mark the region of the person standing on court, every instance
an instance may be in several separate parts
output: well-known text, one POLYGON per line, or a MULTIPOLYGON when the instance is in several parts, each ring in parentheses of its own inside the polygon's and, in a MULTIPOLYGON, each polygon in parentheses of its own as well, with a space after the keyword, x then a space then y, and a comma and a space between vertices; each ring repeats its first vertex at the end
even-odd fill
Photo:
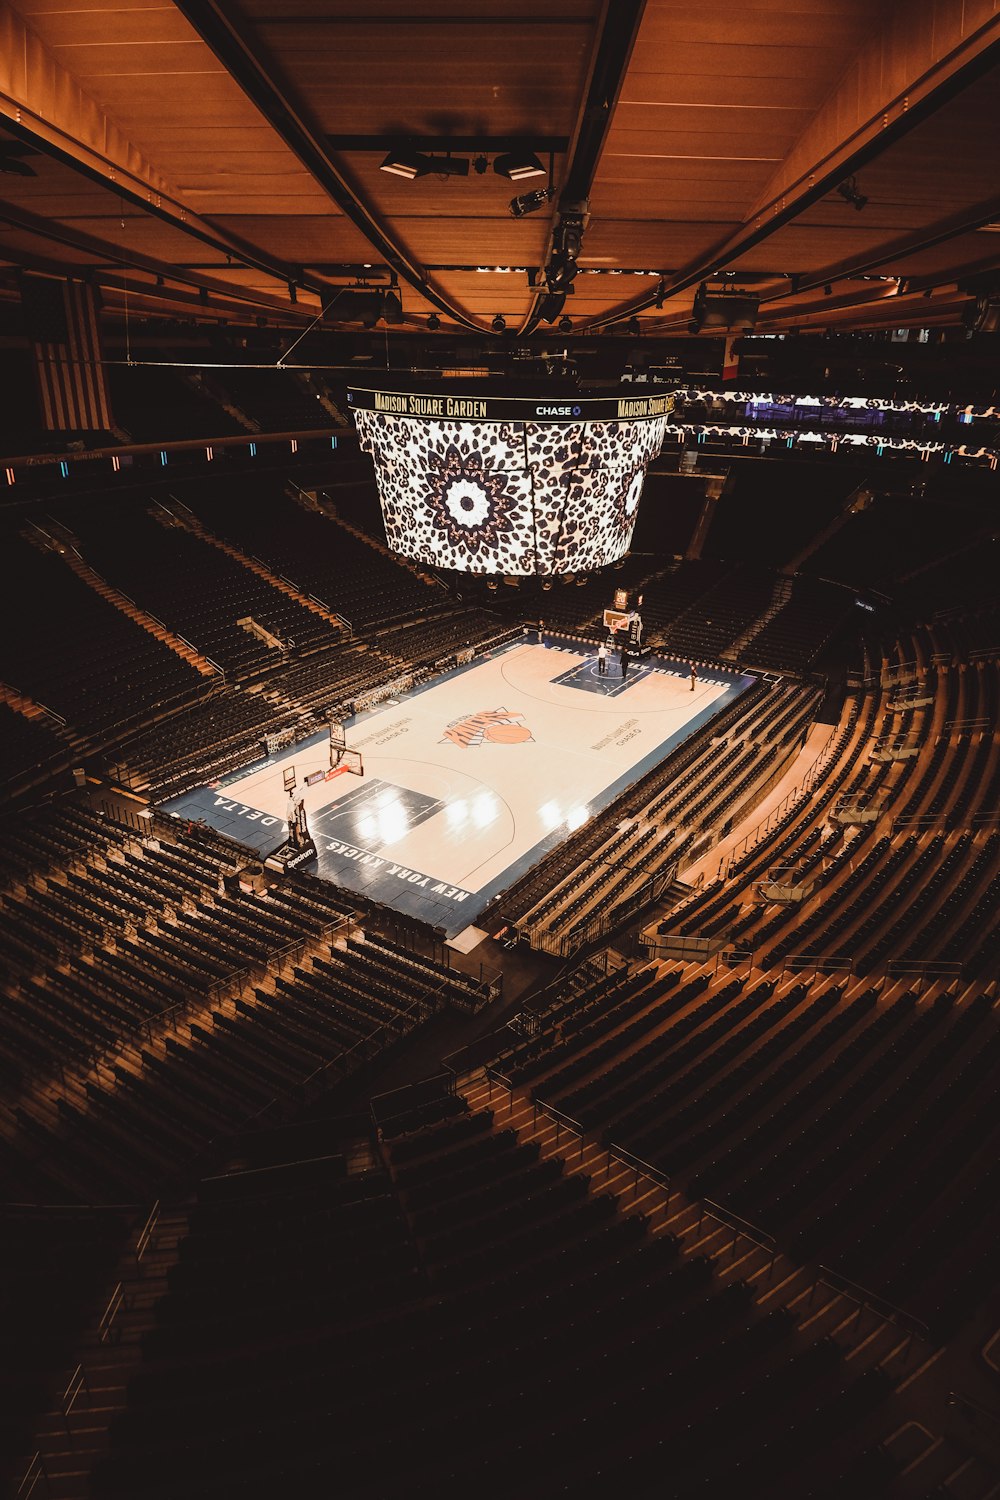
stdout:
POLYGON ((627 678, 629 658, 627 647, 624 643, 620 651, 620 657, 621 675, 623 679, 627 678))
POLYGON ((601 676, 606 675, 607 667, 607 650, 606 643, 602 642, 599 646, 598 655, 598 669, 601 676))
POLYGON ((693 661, 690 666, 690 690, 694 692, 697 681, 697 676, 693 661))

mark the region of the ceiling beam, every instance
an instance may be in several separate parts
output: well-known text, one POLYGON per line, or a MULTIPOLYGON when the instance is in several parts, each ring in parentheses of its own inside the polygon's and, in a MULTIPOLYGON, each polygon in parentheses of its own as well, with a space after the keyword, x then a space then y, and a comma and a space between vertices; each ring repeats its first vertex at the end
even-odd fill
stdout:
MULTIPOLYGON (((760 244, 925 120, 1000 59, 1000 19, 993 0, 974 0, 954 9, 953 28, 930 24, 941 8, 936 0, 897 0, 886 23, 857 56, 838 87, 810 123, 739 228, 686 268, 663 282, 665 299, 690 288, 760 244), (894 42, 901 51, 887 63, 894 42), (913 46, 904 45, 912 29, 913 46)), ((604 327, 655 304, 655 292, 616 307, 588 324, 590 328, 604 327)))
MULTIPOLYGON (((807 291, 831 282, 876 271, 890 262, 904 256, 916 254, 978 229, 1000 217, 1000 197, 995 197, 914 232, 883 244, 877 251, 842 261, 798 279, 796 291, 807 291)), ((937 276, 939 281, 953 281, 956 275, 950 270, 937 276)), ((923 284, 933 284, 933 278, 923 284)))
POLYGON ((338 208, 352 221, 394 272, 436 308, 464 326, 481 332, 480 324, 433 283, 411 253, 379 221, 333 158, 325 136, 310 123, 304 110, 285 91, 230 18, 220 0, 175 0, 176 6, 209 47, 273 129, 338 208))
POLYGON ((188 207, 164 176, 59 62, 41 40, 4 0, 0 0, 0 29, 5 45, 0 50, 0 123, 9 133, 75 170, 128 203, 243 264, 282 281, 306 284, 302 269, 267 254, 240 237, 225 234, 188 207))
MULTIPOLYGON (((100 279, 110 276, 112 266, 119 274, 128 269, 139 270, 213 294, 281 314, 284 318, 308 320, 317 316, 313 306, 296 307, 281 298, 202 274, 178 264, 163 262, 149 256, 101 239, 57 221, 34 214, 19 206, 0 200, 0 222, 55 244, 60 244, 92 257, 93 265, 63 266, 62 274, 70 278, 94 274, 100 279)), ((2 253, 10 261, 30 269, 31 256, 20 258, 16 247, 2 245, 2 253)))
POLYGON ((990 51, 1000 38, 1000 21, 995 0, 962 0, 962 4, 943 4, 938 0, 891 0, 884 21, 857 52, 834 89, 811 119, 764 189, 749 217, 755 223, 780 207, 786 195, 805 191, 821 176, 839 173, 838 182, 855 170, 860 153, 881 154, 884 138, 897 139, 962 88, 989 60, 990 51))
MULTIPOLYGON (((565 177, 560 187, 559 202, 580 202, 588 198, 646 7, 646 0, 605 0, 596 34, 585 87, 576 118, 565 177)), ((523 337, 537 329, 544 291, 534 292, 530 307, 519 331, 523 337)), ((544 260, 547 266, 552 255, 559 206, 552 218, 544 260)))

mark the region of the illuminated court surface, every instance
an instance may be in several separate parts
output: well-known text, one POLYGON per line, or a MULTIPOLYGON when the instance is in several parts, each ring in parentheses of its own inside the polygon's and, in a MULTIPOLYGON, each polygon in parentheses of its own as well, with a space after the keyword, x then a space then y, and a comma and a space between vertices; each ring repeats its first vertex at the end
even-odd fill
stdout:
POLYGON ((753 679, 703 668, 693 692, 687 665, 657 658, 631 663, 624 681, 615 657, 602 678, 593 649, 530 637, 361 716, 347 728, 347 746, 363 753, 365 776, 344 773, 306 787, 306 778, 329 767, 328 739, 322 734, 166 804, 167 812, 202 819, 265 854, 280 845, 286 832, 283 771, 293 767, 319 857, 312 871, 446 930, 451 937, 470 924, 491 898, 735 698, 753 679))

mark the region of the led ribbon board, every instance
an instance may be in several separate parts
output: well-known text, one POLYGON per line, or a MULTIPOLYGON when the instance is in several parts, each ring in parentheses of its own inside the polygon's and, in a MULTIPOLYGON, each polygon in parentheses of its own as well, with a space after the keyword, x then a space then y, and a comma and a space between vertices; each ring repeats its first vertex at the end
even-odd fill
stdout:
POLYGON ((673 405, 673 394, 582 399, 514 398, 351 389, 348 394, 362 449, 373 457, 388 544, 392 550, 421 564, 484 574, 525 575, 585 571, 616 561, 628 552, 648 465, 660 451, 673 405))

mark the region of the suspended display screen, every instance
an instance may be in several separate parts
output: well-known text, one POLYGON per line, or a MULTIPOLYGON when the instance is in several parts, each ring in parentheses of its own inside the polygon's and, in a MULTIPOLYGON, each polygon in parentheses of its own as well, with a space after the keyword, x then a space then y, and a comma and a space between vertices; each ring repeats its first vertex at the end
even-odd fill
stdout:
POLYGON ((572 573, 599 568, 628 553, 647 469, 661 448, 672 404, 670 395, 580 401, 460 397, 352 390, 349 395, 362 449, 373 458, 388 545, 401 555, 425 565, 484 574, 520 575, 572 573))

